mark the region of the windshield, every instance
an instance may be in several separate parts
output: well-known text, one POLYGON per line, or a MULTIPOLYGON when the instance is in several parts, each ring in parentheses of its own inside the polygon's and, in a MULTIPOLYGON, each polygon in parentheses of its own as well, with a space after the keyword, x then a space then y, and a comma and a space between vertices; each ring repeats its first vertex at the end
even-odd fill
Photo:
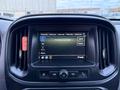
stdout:
POLYGON ((82 14, 80 13, 85 14, 92 14, 104 16, 104 17, 112 19, 120 19, 120 0, 0 0, 0 16, 3 16, 13 18, 18 18, 25 15, 32 14, 38 14, 55 13, 69 13, 82 14))

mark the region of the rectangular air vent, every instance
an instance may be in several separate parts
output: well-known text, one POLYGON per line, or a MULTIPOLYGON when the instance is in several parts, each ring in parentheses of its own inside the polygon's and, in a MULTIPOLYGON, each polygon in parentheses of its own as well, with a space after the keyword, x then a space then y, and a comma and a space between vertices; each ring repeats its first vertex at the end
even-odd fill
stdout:
POLYGON ((14 69, 18 70, 22 72, 23 72, 27 71, 28 67, 27 61, 28 53, 28 30, 25 28, 21 28, 23 29, 12 32, 11 37, 11 48, 10 52, 11 58, 10 63, 11 67, 14 67, 14 69))
POLYGON ((114 42, 115 40, 114 33, 110 31, 109 32, 104 30, 99 30, 98 34, 99 48, 99 67, 100 69, 104 69, 109 66, 114 64, 115 62, 115 46, 116 46, 114 42))

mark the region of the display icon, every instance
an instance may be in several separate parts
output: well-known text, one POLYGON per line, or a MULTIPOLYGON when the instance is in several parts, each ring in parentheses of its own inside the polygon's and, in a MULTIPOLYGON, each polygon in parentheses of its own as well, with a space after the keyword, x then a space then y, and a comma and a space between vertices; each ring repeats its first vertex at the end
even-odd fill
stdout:
POLYGON ((40 40, 41 42, 45 42, 46 40, 46 36, 40 36, 40 40))

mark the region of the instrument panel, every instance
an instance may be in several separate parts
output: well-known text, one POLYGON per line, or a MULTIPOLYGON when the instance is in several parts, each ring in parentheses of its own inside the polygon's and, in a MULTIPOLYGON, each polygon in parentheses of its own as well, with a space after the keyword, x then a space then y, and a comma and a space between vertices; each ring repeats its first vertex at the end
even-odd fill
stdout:
POLYGON ((50 90, 45 88, 46 87, 56 87, 60 89, 59 87, 63 87, 63 90, 67 87, 72 87, 76 90, 84 90, 81 88, 76 89, 76 87, 82 87, 86 90, 89 88, 92 90, 100 89, 101 90, 105 90, 109 89, 112 90, 116 90, 118 85, 119 79, 118 81, 119 75, 119 65, 117 48, 118 46, 117 39, 116 30, 112 24, 106 19, 102 17, 91 15, 37 15, 29 16, 23 17, 15 21, 11 26, 8 31, 6 43, 6 49, 7 47, 6 54, 5 62, 6 66, 5 71, 7 87, 9 87, 8 90, 14 86, 20 89, 37 90, 35 89, 41 90, 44 88, 44 90, 50 90), (114 79, 117 84, 113 84, 114 79), (110 87, 106 86, 108 84, 112 85, 110 87), (8 84, 11 82, 12 86, 8 84), (16 86, 14 85, 16 82, 16 86))

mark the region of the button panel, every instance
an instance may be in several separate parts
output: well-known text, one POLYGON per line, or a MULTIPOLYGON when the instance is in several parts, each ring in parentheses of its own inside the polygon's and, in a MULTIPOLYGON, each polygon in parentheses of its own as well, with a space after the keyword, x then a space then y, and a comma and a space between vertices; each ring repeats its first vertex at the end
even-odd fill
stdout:
POLYGON ((73 71, 75 70, 71 71, 67 70, 63 69, 64 70, 60 70, 56 71, 58 70, 54 71, 55 70, 51 71, 41 71, 40 74, 40 79, 41 79, 45 80, 43 79, 56 80, 61 80, 59 79, 64 80, 82 80, 87 79, 89 75, 88 74, 88 70, 81 70, 73 71), (64 74, 68 76, 64 78, 64 77, 62 79, 62 74, 64 76, 64 74), (66 71, 67 71, 67 72, 66 73, 66 71))

